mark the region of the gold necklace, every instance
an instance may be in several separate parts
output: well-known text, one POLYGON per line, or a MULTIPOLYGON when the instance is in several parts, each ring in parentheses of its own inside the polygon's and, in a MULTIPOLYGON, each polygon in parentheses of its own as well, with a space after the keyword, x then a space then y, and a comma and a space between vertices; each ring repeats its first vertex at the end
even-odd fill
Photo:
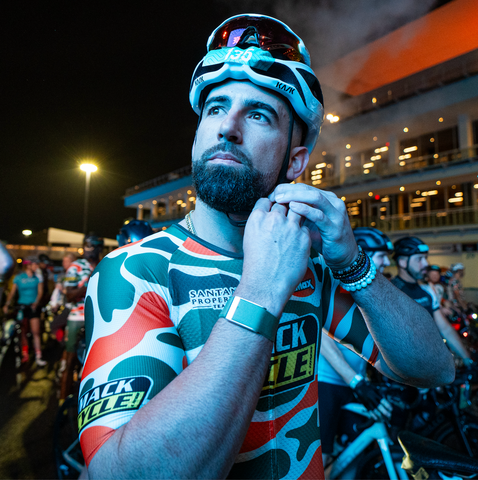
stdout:
POLYGON ((192 212, 194 212, 194 209, 189 212, 188 213, 185 218, 186 222, 187 230, 188 228, 189 232, 193 234, 193 235, 197 235, 197 233, 194 226, 191 215, 192 212))

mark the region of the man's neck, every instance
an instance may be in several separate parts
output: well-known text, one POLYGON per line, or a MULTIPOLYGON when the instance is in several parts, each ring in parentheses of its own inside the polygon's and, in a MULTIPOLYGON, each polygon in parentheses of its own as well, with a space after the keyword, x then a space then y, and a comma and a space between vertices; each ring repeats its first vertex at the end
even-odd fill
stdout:
MULTIPOLYGON (((195 210, 191 215, 191 218, 198 237, 222 249, 236 253, 242 253, 243 249, 243 240, 244 228, 234 227, 228 220, 227 215, 212 208, 197 199, 195 210)), ((180 223, 183 227, 188 228, 184 219, 180 223)), ((238 218, 232 217, 236 220, 243 220, 242 218, 238 218)))
POLYGON ((418 281, 414 278, 405 270, 401 268, 400 267, 398 276, 404 281, 408 283, 418 283, 418 281))

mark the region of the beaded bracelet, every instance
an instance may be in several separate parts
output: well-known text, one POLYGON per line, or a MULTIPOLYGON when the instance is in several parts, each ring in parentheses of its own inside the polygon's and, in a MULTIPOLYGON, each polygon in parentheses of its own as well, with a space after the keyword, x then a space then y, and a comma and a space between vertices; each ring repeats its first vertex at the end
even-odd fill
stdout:
POLYGON ((365 276, 361 279, 352 283, 346 283, 343 281, 341 281, 341 287, 348 291, 353 291, 360 290, 368 286, 376 276, 376 268, 374 263, 370 261, 370 268, 365 276))
POLYGON ((365 265, 367 261, 367 256, 362 250, 361 246, 358 246, 358 255, 355 261, 348 267, 344 269, 340 270, 332 270, 334 278, 339 279, 343 278, 348 277, 355 274, 362 269, 365 265))
POLYGON ((343 288, 348 291, 354 291, 359 290, 368 286, 376 276, 376 269, 375 265, 368 255, 363 252, 362 248, 358 245, 359 254, 356 260, 348 267, 342 270, 332 271, 334 278, 339 279, 342 287, 343 288))

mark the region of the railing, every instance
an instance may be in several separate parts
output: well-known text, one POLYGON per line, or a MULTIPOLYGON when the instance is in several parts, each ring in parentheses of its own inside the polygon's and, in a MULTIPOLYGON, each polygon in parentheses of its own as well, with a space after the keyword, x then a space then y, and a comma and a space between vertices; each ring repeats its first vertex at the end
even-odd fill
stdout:
POLYGON ((350 185, 368 182, 380 179, 389 176, 399 175, 403 173, 409 173, 417 171, 426 171, 441 168, 445 168, 464 163, 473 163, 478 161, 478 144, 464 149, 456 149, 433 155, 421 156, 401 161, 400 163, 392 166, 379 165, 380 160, 376 161, 374 167, 369 169, 369 173, 365 174, 362 167, 352 167, 346 168, 346 176, 343 182, 338 175, 323 180, 319 188, 350 185), (377 172, 373 170, 377 167, 377 172))
POLYGON ((478 228, 478 207, 467 207, 453 208, 447 211, 443 210, 436 210, 428 212, 412 213, 382 216, 386 218, 374 217, 367 217, 351 216, 350 220, 353 228, 361 226, 373 226, 384 232, 390 232, 411 229, 432 228, 469 225, 478 228))
POLYGON ((175 180, 182 178, 191 174, 191 165, 189 165, 168 173, 160 176, 127 189, 125 195, 127 197, 135 194, 175 180))

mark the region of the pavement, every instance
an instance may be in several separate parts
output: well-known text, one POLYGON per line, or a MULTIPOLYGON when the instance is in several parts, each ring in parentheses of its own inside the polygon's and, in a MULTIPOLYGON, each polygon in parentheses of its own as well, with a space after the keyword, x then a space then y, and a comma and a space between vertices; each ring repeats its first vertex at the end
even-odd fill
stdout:
POLYGON ((56 373, 55 367, 59 359, 60 352, 57 344, 51 344, 44 350, 44 357, 48 362, 47 366, 39 369, 33 360, 21 368, 21 384, 17 385, 13 348, 9 349, 4 359, 0 369, 0 479, 57 479, 53 447, 53 425, 58 407, 56 373))

